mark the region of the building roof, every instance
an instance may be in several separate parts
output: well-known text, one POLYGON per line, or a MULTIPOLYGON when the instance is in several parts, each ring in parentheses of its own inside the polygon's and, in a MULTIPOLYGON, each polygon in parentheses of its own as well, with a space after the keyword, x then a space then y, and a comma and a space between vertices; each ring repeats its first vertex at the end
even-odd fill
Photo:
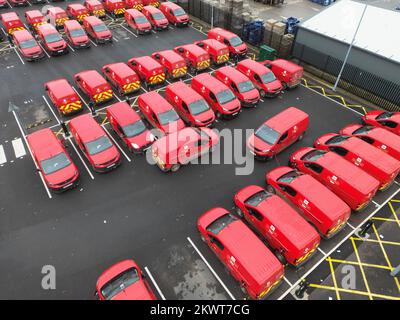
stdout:
MULTIPOLYGON (((362 49, 386 58, 395 62, 400 63, 400 38, 395 36, 396 30, 400 30, 400 13, 368 5, 356 37, 354 44, 355 47, 362 49)), ((333 39, 350 44, 354 35, 365 5, 361 3, 347 0, 342 0, 302 23, 301 27, 333 39)))

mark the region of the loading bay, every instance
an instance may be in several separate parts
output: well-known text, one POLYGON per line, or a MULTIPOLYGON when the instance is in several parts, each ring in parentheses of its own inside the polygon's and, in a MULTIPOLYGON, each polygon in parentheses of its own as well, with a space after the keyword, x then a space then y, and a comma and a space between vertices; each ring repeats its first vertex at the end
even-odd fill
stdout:
MULTIPOLYGON (((310 127, 304 139, 287 149, 273 160, 266 163, 256 162, 252 175, 235 176, 235 165, 192 165, 172 174, 163 174, 157 167, 148 164, 144 156, 132 155, 114 134, 106 122, 103 108, 98 109, 96 118, 115 140, 123 154, 123 166, 108 174, 102 175, 95 174, 72 140, 65 141, 70 153, 81 174, 81 185, 76 189, 61 195, 51 194, 43 184, 36 170, 25 141, 26 135, 36 130, 49 127, 61 137, 62 133, 60 122, 66 121, 49 102, 43 87, 44 82, 65 76, 72 83, 74 73, 88 69, 100 70, 103 65, 113 62, 126 61, 132 57, 145 55, 205 38, 205 34, 193 27, 156 32, 148 36, 137 37, 121 22, 111 22, 114 39, 113 45, 96 46, 84 51, 72 51, 66 56, 48 58, 38 63, 26 63, 13 48, 4 43, 0 53, 0 94, 3 106, 0 110, 0 199, 0 283, 2 299, 92 299, 96 280, 105 269, 120 260, 132 258, 145 270, 159 299, 244 299, 245 295, 217 258, 201 240, 196 227, 197 218, 208 209, 217 206, 233 208, 232 198, 235 192, 249 184, 265 185, 264 174, 279 165, 286 165, 291 153, 304 146, 311 146, 315 139, 324 133, 336 132, 349 123, 359 123, 364 108, 351 108, 304 85, 294 90, 285 92, 276 99, 265 99, 256 109, 244 110, 238 118, 230 121, 220 121, 214 126, 218 129, 255 129, 267 118, 290 106, 295 106, 310 114, 310 127), (54 265, 57 271, 57 290, 43 290, 41 286, 43 265, 54 265)), ((343 231, 331 240, 322 240, 318 252, 299 270, 287 266, 284 281, 268 299, 285 299, 303 278, 311 274, 341 245, 353 237, 354 232, 398 195, 400 189, 398 180, 392 187, 376 196, 373 203, 363 212, 353 214, 343 231)), ((113 103, 126 99, 115 95, 113 103)), ((135 95, 130 101, 135 108, 135 95)), ((87 107, 87 98, 80 93, 87 107)), ((184 79, 189 84, 192 75, 184 79)), ((158 91, 162 93, 165 87, 159 87, 158 91)), ((15 9, 18 13, 27 9, 15 9)))

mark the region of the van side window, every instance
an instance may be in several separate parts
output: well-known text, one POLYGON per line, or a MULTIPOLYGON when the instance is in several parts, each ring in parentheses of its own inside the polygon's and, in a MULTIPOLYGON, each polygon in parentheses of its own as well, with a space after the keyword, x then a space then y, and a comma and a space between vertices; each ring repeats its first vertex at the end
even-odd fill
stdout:
POLYGON ((182 106, 184 110, 188 112, 189 111, 188 107, 186 103, 182 101, 182 106))
POLYGON ((256 74, 254 74, 254 78, 257 82, 262 83, 262 81, 260 77, 256 74))
POLYGON ((217 102, 216 96, 215 96, 211 91, 209 95, 210 97, 213 102, 217 102))
POLYGON ((380 121, 381 125, 386 126, 390 128, 395 128, 397 127, 397 123, 396 123, 392 121, 381 121, 381 123, 380 121))
POLYGON ((231 88, 236 92, 238 92, 238 89, 236 85, 232 82, 231 84, 231 88))
POLYGON ((314 163, 305 163, 305 167, 309 168, 310 169, 319 174, 322 173, 323 169, 324 168, 319 165, 314 163))
POLYGON ((338 146, 334 147, 330 147, 329 150, 336 153, 337 154, 344 157, 345 156, 347 155, 348 151, 345 149, 341 147, 337 147, 338 146))
POLYGON ((285 140, 288 136, 288 131, 286 131, 280 138, 278 142, 279 143, 280 143, 285 140))
POLYGON ((255 210, 251 209, 248 209, 250 215, 254 217, 259 221, 263 221, 263 217, 264 218, 260 213, 255 210))
POLYGON ((210 241, 212 243, 216 245, 221 251, 224 250, 224 246, 223 245, 218 239, 211 235, 209 235, 210 241))
POLYGON ((363 136, 362 137, 360 136, 359 138, 370 144, 373 144, 375 140, 369 137, 363 136))
POLYGON ((279 184, 280 188, 285 192, 291 196, 294 197, 297 195, 296 189, 295 191, 292 187, 284 185, 279 184))

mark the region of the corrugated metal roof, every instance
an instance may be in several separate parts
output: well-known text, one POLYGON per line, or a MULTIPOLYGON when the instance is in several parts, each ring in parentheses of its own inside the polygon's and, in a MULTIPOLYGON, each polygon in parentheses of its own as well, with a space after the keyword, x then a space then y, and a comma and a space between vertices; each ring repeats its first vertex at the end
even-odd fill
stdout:
MULTIPOLYGON (((397 62, 400 63, 400 37, 399 33, 400 27, 400 13, 368 5, 354 44, 354 46, 371 52, 397 62)), ((365 5, 357 2, 345 0, 342 0, 301 24, 301 27, 340 41, 350 44, 354 35, 365 5)))

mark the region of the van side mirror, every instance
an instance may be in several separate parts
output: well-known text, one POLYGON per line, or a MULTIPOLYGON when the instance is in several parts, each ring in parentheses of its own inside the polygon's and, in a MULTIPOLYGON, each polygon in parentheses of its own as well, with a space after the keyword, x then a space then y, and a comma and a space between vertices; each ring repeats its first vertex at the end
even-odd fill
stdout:
POLYGON ((200 47, 204 47, 204 43, 200 42, 196 44, 200 47))
POLYGON ((159 60, 160 59, 160 55, 159 54, 155 54, 155 56, 154 57, 159 60))
POLYGON ((181 53, 185 52, 184 51, 184 49, 182 48, 178 48, 178 52, 181 53))

